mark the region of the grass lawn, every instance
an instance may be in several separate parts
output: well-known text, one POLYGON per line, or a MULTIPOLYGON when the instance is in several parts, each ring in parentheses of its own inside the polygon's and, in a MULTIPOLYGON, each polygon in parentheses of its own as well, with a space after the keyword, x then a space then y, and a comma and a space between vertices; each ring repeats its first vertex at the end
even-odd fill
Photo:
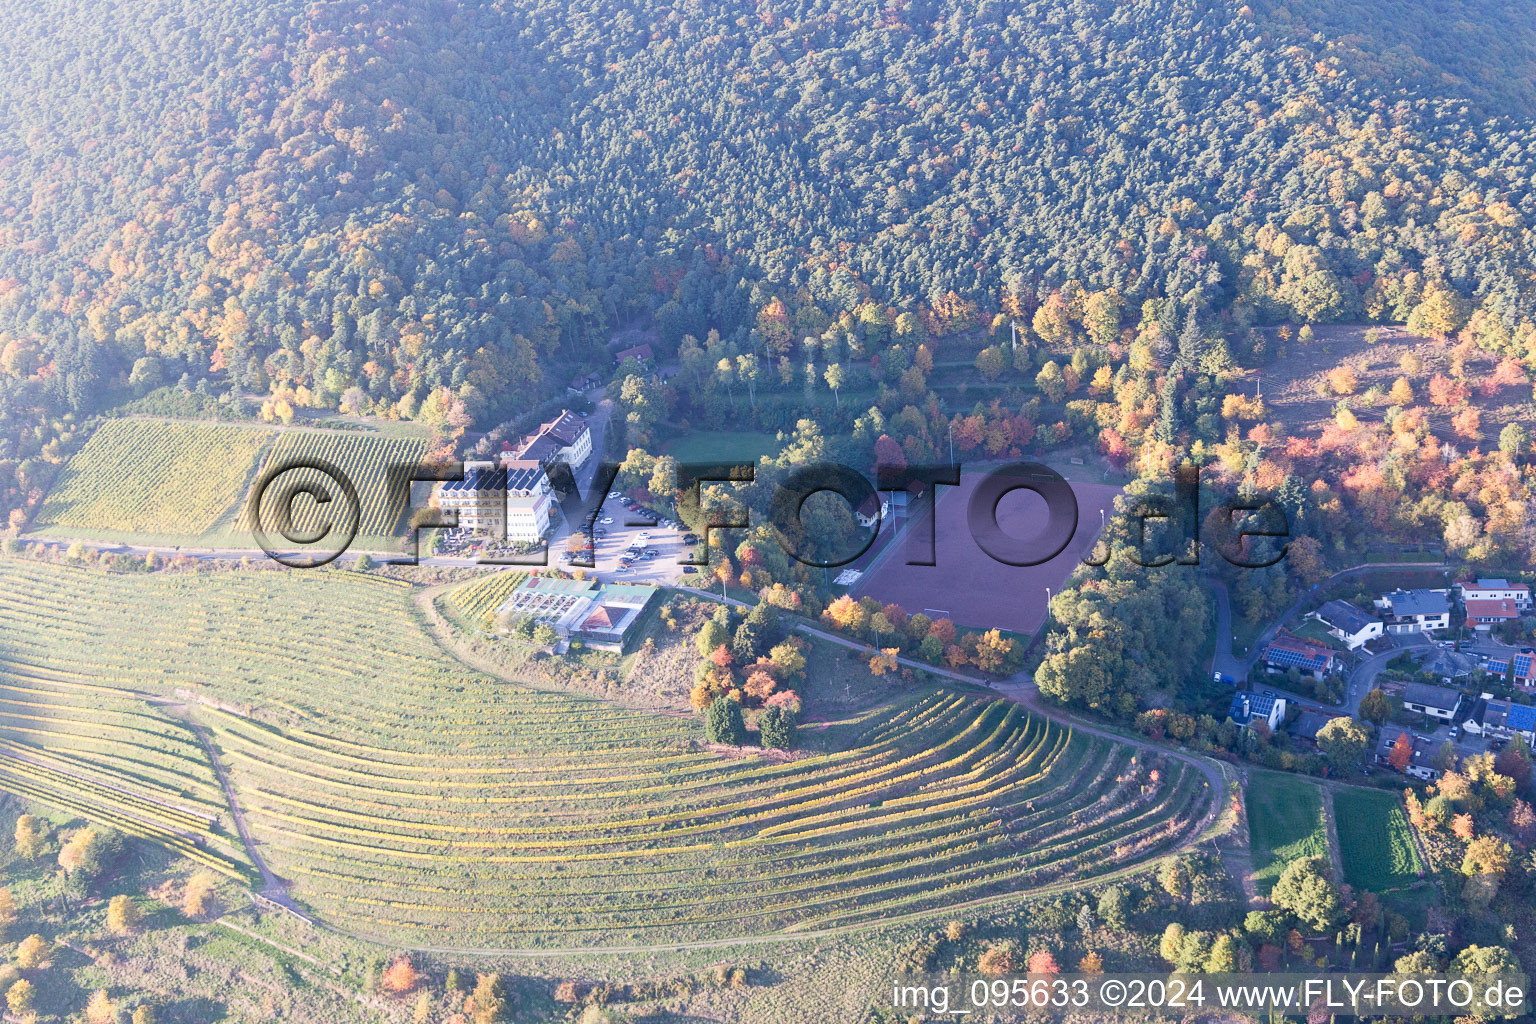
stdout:
POLYGON ((1255 772, 1246 792, 1252 860, 1259 889, 1267 893, 1289 863, 1299 858, 1328 855, 1327 831, 1320 790, 1315 784, 1296 777, 1255 772))
POLYGON ((680 462, 709 462, 754 461, 759 457, 776 451, 778 447, 777 437, 773 434, 753 431, 696 431, 667 441, 662 446, 660 453, 673 456, 680 462))
POLYGON ((1335 815, 1338 823, 1340 850, 1347 883, 1377 891, 1404 887, 1415 883, 1422 866, 1404 811, 1393 793, 1379 791, 1340 789, 1335 794, 1335 815))

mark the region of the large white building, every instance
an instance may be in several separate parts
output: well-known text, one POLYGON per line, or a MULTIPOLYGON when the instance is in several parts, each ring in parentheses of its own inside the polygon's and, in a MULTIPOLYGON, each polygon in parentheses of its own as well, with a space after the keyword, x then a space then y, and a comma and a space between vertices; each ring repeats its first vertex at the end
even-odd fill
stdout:
POLYGON ((591 432, 587 421, 566 409, 553 420, 540 426, 538 430, 523 441, 516 450, 516 459, 529 460, 544 464, 563 461, 574 470, 584 466, 593 453, 591 432))
POLYGON ((555 503, 546 473, 537 461, 511 460, 503 463, 475 462, 466 464, 463 479, 456 481, 446 481, 439 486, 437 496, 440 509, 456 513, 460 528, 520 543, 535 543, 547 537, 553 525, 555 503))

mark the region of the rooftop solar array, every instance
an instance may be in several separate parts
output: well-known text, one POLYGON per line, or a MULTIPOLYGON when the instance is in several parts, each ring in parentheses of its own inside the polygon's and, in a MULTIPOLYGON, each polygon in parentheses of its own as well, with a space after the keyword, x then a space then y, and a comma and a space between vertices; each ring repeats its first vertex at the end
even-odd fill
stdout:
POLYGON ((1510 705, 1505 724, 1510 730, 1518 732, 1529 732, 1536 731, 1536 708, 1524 705, 1510 705))
POLYGON ((1294 650, 1271 643, 1265 653, 1265 660, 1274 665, 1303 668, 1311 670, 1324 669, 1330 660, 1330 656, 1294 650))

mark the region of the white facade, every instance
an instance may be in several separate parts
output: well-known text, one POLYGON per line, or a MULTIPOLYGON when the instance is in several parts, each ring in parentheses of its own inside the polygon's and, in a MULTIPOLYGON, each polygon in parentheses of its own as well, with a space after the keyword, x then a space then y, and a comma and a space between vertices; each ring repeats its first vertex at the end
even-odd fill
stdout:
POLYGON ((1471 582, 1465 581, 1455 584, 1463 601, 1483 600, 1490 601, 1510 600, 1515 602, 1517 609, 1523 612, 1528 611, 1532 608, 1532 598, 1529 586, 1525 584, 1510 584, 1507 580, 1500 578, 1486 578, 1471 582))

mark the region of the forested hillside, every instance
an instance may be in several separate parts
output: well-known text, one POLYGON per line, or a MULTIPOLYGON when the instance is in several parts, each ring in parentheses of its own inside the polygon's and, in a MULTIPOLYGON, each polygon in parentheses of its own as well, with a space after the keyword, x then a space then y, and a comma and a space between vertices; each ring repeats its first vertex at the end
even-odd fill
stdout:
MULTIPOLYGON (((687 336, 714 331, 771 365, 842 317, 885 323, 906 312, 901 338, 940 337, 1012 317, 1022 324, 1060 288, 1102 290, 1133 312, 1153 298, 1168 341, 1193 304, 1230 332, 1256 322, 1410 318, 1444 334, 1470 321, 1484 346, 1523 356, 1530 326, 1536 137, 1527 121, 1488 120, 1432 81, 1412 100, 1318 44, 1244 8, 1195 0, 757 4, 753 10, 612 0, 519 4, 154 2, 108 5, 52 0, 0 10, 0 501, 24 519, 81 416, 164 385, 283 399, 294 405, 415 418, 450 432, 493 422, 559 391, 577 369, 610 369, 605 345, 616 325, 655 322, 665 357, 687 336)), ((1489 56, 1517 76, 1528 57, 1517 32, 1489 56)))

